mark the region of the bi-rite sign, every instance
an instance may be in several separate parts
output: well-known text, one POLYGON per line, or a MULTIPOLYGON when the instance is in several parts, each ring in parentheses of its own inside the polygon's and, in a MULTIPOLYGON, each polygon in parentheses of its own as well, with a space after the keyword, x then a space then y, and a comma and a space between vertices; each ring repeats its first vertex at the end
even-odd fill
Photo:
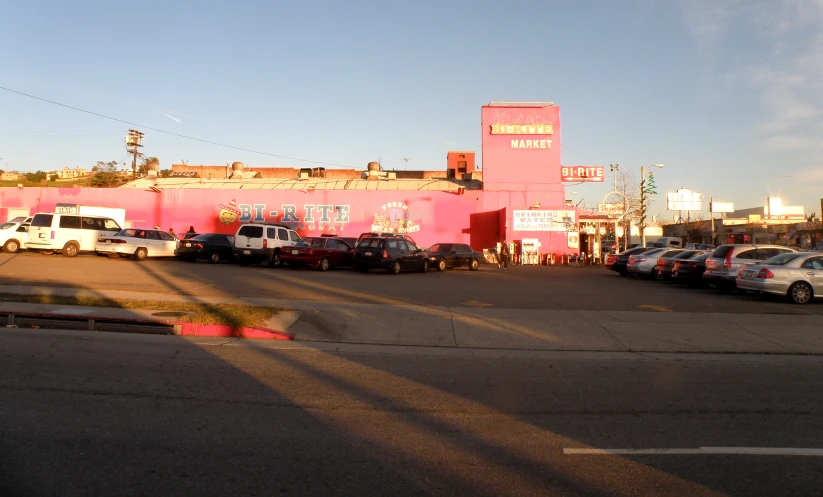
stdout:
POLYGON ((604 182, 604 166, 561 166, 561 182, 604 182))

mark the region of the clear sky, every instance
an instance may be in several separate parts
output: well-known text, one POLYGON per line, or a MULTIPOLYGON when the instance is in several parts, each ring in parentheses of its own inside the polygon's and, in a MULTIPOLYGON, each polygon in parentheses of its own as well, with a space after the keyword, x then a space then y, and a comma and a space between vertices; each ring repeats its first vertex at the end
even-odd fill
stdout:
MULTIPOLYGON (((414 1, 110 2, 6 1, 2 3, 0 86, 158 129, 283 156, 359 168, 379 158, 386 168, 409 169, 441 169, 449 149, 480 150, 480 106, 494 100, 551 100, 561 107, 564 165, 606 165, 617 163, 638 175, 641 165, 664 163, 666 168, 655 172, 659 193, 686 187, 742 208, 763 205, 767 196, 782 196, 786 205, 801 205, 820 214, 819 198, 823 197, 823 0, 742 0, 414 1)), ((24 171, 79 166, 127 158, 122 141, 129 126, 0 90, 0 167, 24 171)), ((145 129, 144 153, 159 158, 164 169, 173 163, 220 164, 239 160, 251 166, 306 166, 305 162, 229 149, 145 129)), ((609 189, 601 184, 569 187, 589 204, 596 204, 609 189)), ((660 212, 666 203, 660 194, 652 209, 660 212)))

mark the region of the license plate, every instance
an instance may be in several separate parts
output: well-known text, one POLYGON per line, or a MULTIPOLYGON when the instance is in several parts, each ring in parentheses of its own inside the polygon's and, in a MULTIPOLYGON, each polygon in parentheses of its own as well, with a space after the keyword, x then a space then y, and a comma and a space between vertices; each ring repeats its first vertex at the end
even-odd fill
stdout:
POLYGON ((251 251, 249 250, 244 250, 244 255, 250 255, 251 253, 251 251))
POLYGON ((296 255, 298 254, 298 250, 292 250, 291 253, 292 255, 296 255))
POLYGON ((190 244, 185 242, 181 245, 184 247, 188 247, 189 245, 190 244))
POLYGON ((371 256, 373 255, 372 252, 365 252, 365 254, 363 255, 367 256, 371 256))
POLYGON ((111 243, 110 239, 109 241, 108 239, 106 242, 107 245, 110 245, 111 243))

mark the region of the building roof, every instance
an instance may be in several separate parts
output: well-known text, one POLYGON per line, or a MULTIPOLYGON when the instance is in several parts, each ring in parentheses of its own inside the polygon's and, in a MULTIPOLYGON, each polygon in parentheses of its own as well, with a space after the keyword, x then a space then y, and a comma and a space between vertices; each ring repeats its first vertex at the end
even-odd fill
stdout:
POLYGON ((355 190, 372 191, 376 190, 385 191, 444 191, 457 193, 460 189, 477 190, 481 188, 482 183, 476 180, 466 181, 459 181, 452 179, 398 179, 394 180, 338 179, 310 178, 305 180, 293 179, 221 179, 181 178, 141 178, 125 184, 121 188, 194 189, 251 190, 355 190))

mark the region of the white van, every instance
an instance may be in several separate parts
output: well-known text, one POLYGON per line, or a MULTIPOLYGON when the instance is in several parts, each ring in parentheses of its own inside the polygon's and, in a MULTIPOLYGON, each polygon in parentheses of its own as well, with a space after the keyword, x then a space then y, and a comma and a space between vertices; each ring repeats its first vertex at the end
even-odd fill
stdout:
POLYGON ((122 230, 121 226, 114 220, 108 217, 88 215, 76 215, 52 213, 38 213, 33 216, 26 245, 27 249, 40 251, 47 253, 53 251, 61 252, 66 257, 74 257, 80 252, 95 252, 97 239, 103 236, 110 236, 122 230))
POLYGON ((678 237, 658 237, 658 238, 649 240, 649 238, 647 242, 647 246, 651 247, 670 248, 682 248, 682 240, 678 237))

